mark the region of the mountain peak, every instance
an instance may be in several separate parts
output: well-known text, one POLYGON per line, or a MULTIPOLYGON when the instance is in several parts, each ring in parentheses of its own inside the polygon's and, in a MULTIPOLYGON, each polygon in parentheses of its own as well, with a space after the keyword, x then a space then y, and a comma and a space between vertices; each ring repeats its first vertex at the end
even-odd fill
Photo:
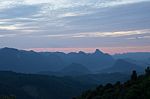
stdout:
POLYGON ((85 54, 85 52, 81 51, 77 52, 80 54, 85 54))
POLYGON ((2 48, 0 50, 5 51, 18 51, 18 49, 6 47, 2 48))
POLYGON ((103 52, 98 49, 96 49, 94 53, 97 54, 103 54, 103 52))

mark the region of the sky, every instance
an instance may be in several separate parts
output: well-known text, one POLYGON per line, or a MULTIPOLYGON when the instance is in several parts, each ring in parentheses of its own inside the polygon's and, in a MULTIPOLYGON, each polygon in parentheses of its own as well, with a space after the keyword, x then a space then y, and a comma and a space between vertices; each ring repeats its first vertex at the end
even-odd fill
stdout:
POLYGON ((88 52, 92 51, 98 48, 103 51, 112 54, 116 53, 133 52, 150 52, 150 0, 0 0, 0 48, 5 47, 11 47, 21 49, 33 50, 38 51, 62 51, 66 52, 77 51, 82 50, 88 52))

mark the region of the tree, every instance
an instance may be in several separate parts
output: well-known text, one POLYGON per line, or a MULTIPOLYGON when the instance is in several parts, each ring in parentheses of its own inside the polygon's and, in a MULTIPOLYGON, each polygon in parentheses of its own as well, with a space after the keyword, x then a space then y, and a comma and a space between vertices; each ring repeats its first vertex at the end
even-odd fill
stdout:
POLYGON ((149 76, 150 74, 150 67, 147 67, 145 70, 146 75, 149 76))
POLYGON ((135 70, 132 72, 131 79, 132 80, 134 81, 137 80, 137 74, 135 70))

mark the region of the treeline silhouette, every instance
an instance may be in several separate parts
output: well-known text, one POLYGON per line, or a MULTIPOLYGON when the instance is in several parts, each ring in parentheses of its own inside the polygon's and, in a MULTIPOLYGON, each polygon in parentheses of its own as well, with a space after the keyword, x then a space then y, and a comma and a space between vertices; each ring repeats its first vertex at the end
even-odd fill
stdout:
POLYGON ((138 76, 136 72, 137 71, 133 71, 131 77, 131 79, 126 82, 122 84, 119 81, 114 84, 113 85, 109 83, 104 86, 102 85, 100 85, 93 90, 89 90, 83 93, 80 96, 72 98, 73 99, 150 99, 150 67, 147 67, 145 70, 145 74, 138 76))

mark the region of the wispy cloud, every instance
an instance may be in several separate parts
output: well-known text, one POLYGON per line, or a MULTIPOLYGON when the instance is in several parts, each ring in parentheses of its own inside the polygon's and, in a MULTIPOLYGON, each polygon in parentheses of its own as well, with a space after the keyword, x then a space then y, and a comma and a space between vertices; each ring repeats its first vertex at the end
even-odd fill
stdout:
MULTIPOLYGON (((58 39, 63 38, 91 38, 106 37, 121 37, 134 35, 143 34, 149 34, 150 36, 150 29, 144 29, 142 30, 125 31, 113 32, 89 32, 81 33, 67 34, 63 34, 59 35, 61 34, 51 35, 44 35, 43 37, 58 38, 58 39)), ((147 37, 149 36, 144 36, 147 37)))
POLYGON ((0 38, 4 38, 7 37, 5 38, 9 37, 13 37, 17 35, 18 34, 2 34, 4 35, 0 35, 0 38))
POLYGON ((150 40, 148 40, 150 31, 150 1, 148 0, 0 0, 0 42, 0 46, 5 46, 27 48, 34 46, 39 47, 73 47, 71 46, 79 47, 83 46, 85 47, 108 46, 117 46, 124 45, 128 46, 139 45, 147 46, 150 42, 150 40), (123 39, 127 41, 123 41, 123 39))
POLYGON ((0 29, 3 30, 16 30, 18 28, 12 25, 9 26, 0 26, 0 29))

